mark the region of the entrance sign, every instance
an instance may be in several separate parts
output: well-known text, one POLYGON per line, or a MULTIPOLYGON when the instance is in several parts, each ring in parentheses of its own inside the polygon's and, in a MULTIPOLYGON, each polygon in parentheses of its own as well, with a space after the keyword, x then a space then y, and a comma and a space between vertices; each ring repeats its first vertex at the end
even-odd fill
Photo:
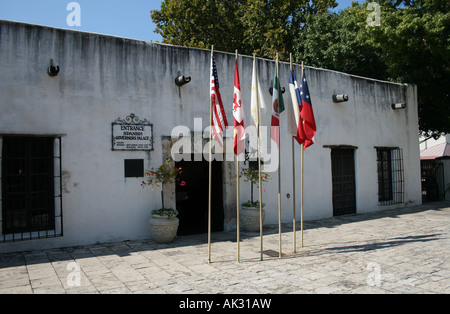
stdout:
POLYGON ((132 113, 124 119, 119 118, 112 123, 112 151, 153 151, 153 124, 146 120, 147 119, 141 120, 134 114, 132 113))

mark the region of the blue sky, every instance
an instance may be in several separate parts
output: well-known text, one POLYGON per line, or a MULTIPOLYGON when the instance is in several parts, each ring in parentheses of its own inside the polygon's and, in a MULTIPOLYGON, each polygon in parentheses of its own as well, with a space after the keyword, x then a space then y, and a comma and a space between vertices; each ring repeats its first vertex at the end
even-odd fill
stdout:
MULTIPOLYGON (((81 26, 69 26, 66 21, 67 17, 71 12, 67 10, 67 5, 73 0, 0 0, 0 20, 8 20, 48 26, 117 36, 147 41, 162 41, 161 37, 153 32, 155 27, 150 18, 150 10, 159 9, 162 1, 157 0, 77 0, 81 9, 81 26)), ((341 10, 351 6, 351 0, 337 0, 339 5, 337 10, 341 10)), ((358 0, 359 3, 364 1, 358 0)))

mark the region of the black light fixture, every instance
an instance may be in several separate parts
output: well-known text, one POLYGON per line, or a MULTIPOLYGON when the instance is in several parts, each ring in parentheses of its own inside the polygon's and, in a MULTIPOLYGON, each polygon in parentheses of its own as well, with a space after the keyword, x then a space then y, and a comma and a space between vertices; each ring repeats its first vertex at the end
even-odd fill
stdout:
POLYGON ((347 95, 339 94, 341 95, 333 95, 333 102, 337 103, 346 102, 349 100, 349 96, 347 95))
POLYGON ((190 82, 191 82, 191 77, 186 76, 182 75, 179 75, 175 80, 175 84, 180 87, 190 82))
POLYGON ((391 105, 391 106, 393 110, 398 110, 405 109, 406 107, 406 103, 395 103, 391 105))
POLYGON ((50 59, 50 64, 47 70, 48 75, 52 77, 57 76, 60 70, 60 67, 58 66, 54 66, 53 63, 54 62, 53 59, 50 59))

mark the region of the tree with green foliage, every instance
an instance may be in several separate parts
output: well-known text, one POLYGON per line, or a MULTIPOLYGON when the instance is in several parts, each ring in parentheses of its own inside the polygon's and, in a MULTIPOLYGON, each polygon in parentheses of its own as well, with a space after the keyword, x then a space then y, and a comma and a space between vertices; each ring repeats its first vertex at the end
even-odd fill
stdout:
POLYGON ((233 52, 237 49, 240 53, 249 55, 255 52, 259 57, 274 58, 277 52, 281 61, 287 61, 291 51, 297 64, 304 60, 306 65, 336 70, 352 74, 396 82, 414 83, 418 85, 420 129, 431 134, 450 133, 450 108, 449 101, 450 81, 450 2, 446 0, 369 0, 362 4, 353 1, 352 7, 336 13, 329 12, 328 8, 335 8, 336 0, 166 0, 161 3, 161 9, 152 11, 151 16, 156 26, 156 32, 162 36, 164 43, 191 47, 210 48, 213 44, 217 50, 233 52), (367 5, 372 2, 378 3, 380 8, 380 23, 376 25, 369 25, 368 18, 373 11, 367 5))
POLYGON ((418 0, 396 1, 376 1, 381 6, 380 25, 369 25, 367 19, 370 12, 367 0, 364 4, 352 3, 352 7, 338 13, 330 13, 308 16, 306 22, 293 46, 296 62, 304 61, 308 65, 326 68, 364 76, 397 82, 415 83, 418 87, 420 130, 429 134, 450 133, 450 108, 449 104, 450 80, 450 4, 445 0, 418 0))
POLYGON ((397 8, 382 4, 382 9, 386 6, 385 12, 381 20, 382 28, 370 31, 366 29, 366 36, 368 44, 382 50, 381 58, 386 68, 388 75, 387 79, 398 82, 417 83, 419 98, 419 120, 421 130, 430 134, 450 133, 450 12, 450 2, 446 0, 410 0, 403 2, 404 7, 397 8))
POLYGON ((323 13, 337 5, 335 0, 200 0, 166 0, 162 2, 160 10, 152 10, 151 15, 152 19, 156 26, 155 32, 161 35, 164 43, 193 47, 208 48, 213 44, 217 50, 233 52, 237 49, 240 53, 247 54, 255 53, 261 57, 273 58, 279 52, 281 60, 288 60, 292 45, 299 28, 304 24, 306 15, 311 14, 323 13))
POLYGON ((219 49, 232 46, 238 48, 241 44, 243 30, 239 24, 235 23, 240 5, 240 1, 228 0, 213 1, 207 0, 166 0, 161 2, 161 9, 151 11, 151 17, 156 26, 155 32, 159 34, 163 37, 163 43, 185 46, 203 48, 210 48, 213 44, 219 49))
POLYGON ((293 48, 294 59, 299 63, 302 61, 308 65, 323 68, 341 71, 347 73, 370 77, 384 78, 386 75, 385 68, 380 66, 381 62, 381 50, 363 43, 360 35, 362 27, 365 27, 367 13, 364 11, 356 13, 348 10, 344 10, 340 14, 329 12, 325 14, 311 15, 308 16, 304 27, 299 32, 299 34, 294 43, 293 48))

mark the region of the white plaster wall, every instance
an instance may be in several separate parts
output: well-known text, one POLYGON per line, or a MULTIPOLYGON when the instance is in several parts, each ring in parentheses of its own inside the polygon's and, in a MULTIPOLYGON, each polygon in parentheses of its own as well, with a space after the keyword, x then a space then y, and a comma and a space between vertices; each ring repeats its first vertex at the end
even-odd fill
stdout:
MULTIPOLYGON (((2 21, 0 25, 0 134, 65 134, 62 140, 64 183, 64 237, 60 238, 0 245, 0 251, 73 245, 150 237, 147 223, 151 209, 160 205, 160 191, 142 190, 140 184, 142 178, 124 179, 123 159, 145 159, 145 169, 159 166, 163 160, 161 136, 170 136, 173 126, 184 125, 194 132, 194 118, 203 118, 203 128, 207 128, 209 113, 209 85, 210 51, 170 46, 2 21), (126 118, 131 112, 153 123, 155 152, 111 152, 111 123, 118 118, 126 118), (46 72, 50 57, 62 68, 58 77, 49 77, 46 72), (192 82, 180 88, 173 83, 178 72, 192 77, 192 82)), ((378 206, 376 156, 375 146, 399 147, 403 149, 405 176, 405 201, 414 204, 421 203, 416 87, 411 85, 394 84, 361 78, 327 70, 306 68, 308 81, 318 129, 315 145, 305 150, 304 173, 304 211, 306 220, 332 216, 332 199, 330 150, 323 145, 350 145, 358 147, 355 153, 358 213, 390 208, 378 206), (351 97, 348 103, 336 104, 332 102, 332 94, 347 94, 351 97), (390 106, 396 102, 407 102, 406 110, 393 111, 390 106)), ((292 177, 291 140, 286 131, 286 112, 281 115, 282 133, 281 171, 282 181, 282 221, 292 222, 292 177)), ((215 52, 222 96, 229 124, 233 125, 232 106, 234 70, 234 54, 215 52)), ((258 59, 260 81, 265 91, 265 101, 268 107, 262 119, 263 125, 270 125, 271 99, 268 89, 273 78, 274 61, 258 59)), ((239 66, 242 94, 247 118, 250 117, 250 90, 252 70, 252 57, 239 56, 239 66)), ((277 173, 273 173, 273 180, 264 186, 263 202, 267 204, 267 223, 277 223, 277 173)), ((289 64, 280 63, 281 84, 288 90, 289 64)), ((295 144, 296 174, 300 178, 300 146, 295 144)), ((251 198, 249 185, 241 184, 241 201, 251 198)), ((297 184, 297 220, 300 219, 300 180, 297 184)), ((284 95, 285 105, 291 105, 288 92, 284 95)), ((296 66, 297 77, 300 77, 300 67, 296 66)))

